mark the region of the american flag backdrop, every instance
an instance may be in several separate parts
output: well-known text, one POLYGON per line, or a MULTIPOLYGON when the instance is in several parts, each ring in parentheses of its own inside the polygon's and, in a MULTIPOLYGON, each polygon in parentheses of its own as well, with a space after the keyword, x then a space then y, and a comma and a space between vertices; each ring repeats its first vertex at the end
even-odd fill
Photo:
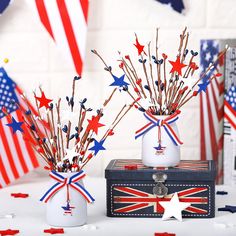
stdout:
POLYGON ((68 60, 70 60, 74 65, 76 72, 81 75, 83 63, 84 62, 86 47, 87 24, 88 14, 88 10, 89 4, 88 0, 35 0, 35 6, 37 10, 39 16, 42 23, 48 32, 55 42, 67 56, 68 60))
MULTIPOLYGON (((215 160, 217 167, 217 172, 216 183, 222 183, 223 177, 223 157, 222 153, 223 143, 223 116, 224 112, 223 108, 224 90, 224 81, 223 76, 214 79, 207 89, 206 93, 200 93, 200 138, 201 160, 215 160)), ((201 40, 201 51, 200 56, 201 74, 205 71, 211 62, 215 60, 218 56, 220 52, 220 48, 219 41, 215 40, 201 40)), ((216 66, 222 72, 223 61, 222 58, 216 66)), ((209 77, 214 71, 212 70, 208 75, 209 77)))
POLYGON ((229 88, 227 92, 226 90, 224 105, 224 116, 225 118, 235 130, 236 128, 236 85, 232 84, 229 88))
MULTIPOLYGON (((3 68, 0 68, 0 189, 7 185, 11 183, 25 174, 39 166, 39 163, 32 147, 30 143, 24 140, 21 132, 12 133, 10 128, 5 125, 11 122, 11 117, 18 121, 22 121, 22 111, 13 103, 11 103, 11 99, 12 100, 16 101, 22 108, 26 110, 30 104, 24 101, 21 96, 22 92, 20 88, 9 78, 6 72, 3 68), (2 111, 3 108, 6 109, 10 116, 6 116, 2 111)), ((24 131, 24 137, 31 137, 24 125, 22 127, 24 131)), ((34 111, 35 115, 37 113, 34 111)))
POLYGON ((224 148, 223 152, 224 156, 224 184, 231 185, 236 185, 236 47, 230 47, 226 53, 225 66, 225 85, 224 108, 224 148))

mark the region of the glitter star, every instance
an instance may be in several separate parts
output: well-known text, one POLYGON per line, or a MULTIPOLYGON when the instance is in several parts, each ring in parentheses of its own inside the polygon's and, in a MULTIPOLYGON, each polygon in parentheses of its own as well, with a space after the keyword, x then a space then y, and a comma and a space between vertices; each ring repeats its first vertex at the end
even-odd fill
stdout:
POLYGON ((90 120, 88 119, 89 124, 88 125, 87 129, 88 131, 91 130, 95 132, 97 135, 98 133, 98 128, 99 128, 106 125, 99 123, 99 121, 100 117, 98 116, 92 116, 92 119, 90 120))
POLYGON ((180 62, 180 57, 178 56, 176 60, 177 61, 170 61, 169 59, 169 62, 172 66, 172 68, 170 72, 171 73, 177 72, 178 74, 178 75, 182 76, 182 69, 188 65, 186 65, 180 62))
POLYGON ((112 75, 114 79, 114 81, 111 85, 110 83, 110 86, 120 86, 118 87, 128 86, 129 84, 128 83, 124 81, 125 74, 123 75, 119 78, 114 75, 112 75))
POLYGON ((39 108, 43 107, 48 108, 49 108, 49 103, 53 101, 53 100, 46 98, 45 94, 44 93, 43 91, 41 97, 39 97, 35 96, 36 100, 39 101, 39 108))
POLYGON ((17 131, 24 132, 22 128, 20 127, 22 126, 24 122, 17 122, 14 118, 13 116, 12 119, 12 123, 6 124, 6 126, 9 126, 12 130, 12 131, 14 135, 17 131))
POLYGON ((94 151, 94 155, 96 156, 98 152, 102 150, 106 150, 103 146, 103 142, 104 144, 105 140, 101 140, 99 143, 97 140, 94 140, 94 146, 89 149, 89 150, 94 151))

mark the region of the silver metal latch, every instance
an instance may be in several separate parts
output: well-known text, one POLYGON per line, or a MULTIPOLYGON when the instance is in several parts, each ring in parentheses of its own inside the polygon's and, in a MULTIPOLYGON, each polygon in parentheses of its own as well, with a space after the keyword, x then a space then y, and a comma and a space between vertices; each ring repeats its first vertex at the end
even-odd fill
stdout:
POLYGON ((156 184, 153 188, 153 194, 160 198, 162 198, 166 196, 168 192, 168 188, 163 184, 166 180, 167 178, 167 174, 163 173, 156 173, 152 175, 153 180, 157 183, 156 184))

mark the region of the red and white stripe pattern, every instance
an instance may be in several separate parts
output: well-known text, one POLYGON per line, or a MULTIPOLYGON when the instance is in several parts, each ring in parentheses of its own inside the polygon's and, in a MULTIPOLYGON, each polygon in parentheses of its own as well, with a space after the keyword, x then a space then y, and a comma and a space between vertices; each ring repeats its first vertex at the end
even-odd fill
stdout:
MULTIPOLYGON (((161 201, 170 201, 174 194, 175 193, 167 194, 164 198, 160 198, 150 193, 137 189, 133 187, 128 187, 118 186, 114 188, 114 204, 113 209, 115 213, 126 213, 135 212, 142 209, 149 207, 153 207, 153 213, 163 214, 164 210, 159 203, 161 201), (119 191, 123 195, 117 195, 119 191), (118 206, 122 204, 122 207, 118 206)), ((193 188, 188 188, 177 192, 180 202, 186 202, 191 203, 191 206, 184 210, 185 212, 199 214, 207 214, 208 212, 207 210, 203 209, 200 205, 208 204, 208 197, 197 197, 193 195, 208 191, 208 187, 195 187, 193 188)))
POLYGON ((88 10, 89 4, 88 0, 35 0, 35 5, 39 16, 42 23, 48 32, 55 42, 67 56, 67 57, 74 65, 76 71, 80 76, 82 72, 82 68, 85 56, 86 48, 87 25, 88 15, 88 10))
POLYGON ((141 159, 119 159, 114 162, 114 166, 111 168, 114 168, 116 170, 120 170, 124 169, 128 166, 136 166, 138 170, 147 169, 165 170, 172 169, 190 170, 193 171, 208 171, 209 169, 209 165, 208 161, 189 160, 181 160, 178 166, 167 168, 169 167, 153 167, 155 168, 144 166, 141 159))
POLYGON ((229 89, 225 95, 224 108, 224 116, 225 118, 235 130, 236 128, 236 85, 231 85, 229 89))
MULTIPOLYGON (((201 160, 214 160, 216 164, 217 170, 216 182, 219 184, 223 182, 223 157, 222 153, 223 145, 223 116, 224 110, 223 106, 224 94, 224 84, 223 77, 217 77, 217 79, 214 79, 208 86, 206 93, 202 92, 200 94, 200 136, 201 140, 200 144, 201 156, 201 160)), ((202 72, 205 71, 210 62, 214 61, 220 53, 219 48, 219 42, 212 40, 202 40, 201 43, 201 64, 202 72)), ((220 60, 219 66, 219 70, 223 64, 220 60)))
MULTIPOLYGON (((5 116, 1 112, 0 127, 0 189, 11 183, 25 174, 39 166, 39 163, 30 142, 27 142, 24 140, 21 132, 12 133, 10 128, 5 125, 12 122, 10 116, 5 116)), ((14 117, 17 121, 22 121, 22 112, 18 109, 12 104, 10 104, 10 99, 17 100, 21 106, 27 107, 29 103, 22 99, 19 92, 20 90, 15 84, 7 75, 4 69, 0 67, 0 83, 1 87, 0 92, 0 112, 4 106, 13 118, 14 117)), ((22 127, 24 131, 24 136, 30 136, 29 131, 26 129, 25 124, 22 127)))

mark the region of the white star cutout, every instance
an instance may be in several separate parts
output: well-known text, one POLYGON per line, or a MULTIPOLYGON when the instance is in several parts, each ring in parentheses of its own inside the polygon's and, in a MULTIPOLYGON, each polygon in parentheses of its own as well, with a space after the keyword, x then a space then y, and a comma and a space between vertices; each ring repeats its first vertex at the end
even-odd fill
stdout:
POLYGON ((63 161, 66 160, 70 160, 68 161, 72 164, 73 163, 73 159, 74 157, 79 155, 78 151, 77 153, 76 151, 77 145, 75 146, 71 149, 65 149, 66 154, 64 158, 63 157, 63 161))
POLYGON ((161 206, 165 209, 164 213, 162 217, 162 220, 166 220, 172 218, 170 217, 175 217, 177 220, 182 221, 182 211, 184 210, 191 205, 190 203, 180 202, 177 194, 176 192, 169 202, 165 201, 161 201, 159 202, 161 206))

